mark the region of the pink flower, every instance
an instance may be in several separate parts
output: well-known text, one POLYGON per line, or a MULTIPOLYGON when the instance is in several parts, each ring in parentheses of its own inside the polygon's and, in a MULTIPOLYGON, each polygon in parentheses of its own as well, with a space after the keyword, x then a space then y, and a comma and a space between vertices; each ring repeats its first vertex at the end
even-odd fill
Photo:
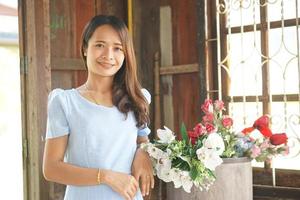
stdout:
POLYGON ((225 109, 224 106, 224 102, 221 100, 215 100, 214 104, 215 108, 216 111, 220 111, 225 109))
POLYGON ((198 136, 202 135, 206 133, 206 128, 200 123, 198 123, 193 129, 193 130, 198 136))
POLYGON ((264 150, 270 147, 270 144, 268 139, 266 139, 260 146, 261 149, 264 150))
POLYGON ((213 113, 213 107, 212 100, 210 99, 206 99, 204 103, 205 104, 202 104, 201 108, 204 113, 213 113))
POLYGON ((203 123, 209 122, 213 122, 214 118, 214 117, 213 113, 206 113, 205 117, 204 115, 202 119, 203 123))
POLYGON ((290 150, 289 151, 289 146, 285 145, 287 146, 283 146, 283 147, 285 150, 281 153, 283 156, 287 156, 289 154, 290 150))
POLYGON ((253 145, 253 147, 251 149, 251 157, 254 158, 258 157, 261 153, 261 149, 255 145, 253 145))
POLYGON ((210 133, 214 132, 215 128, 213 124, 209 123, 206 123, 205 126, 207 132, 210 133))
POLYGON ((232 126, 233 124, 233 122, 232 118, 231 118, 228 116, 224 116, 223 120, 222 118, 222 123, 224 127, 228 128, 232 126))

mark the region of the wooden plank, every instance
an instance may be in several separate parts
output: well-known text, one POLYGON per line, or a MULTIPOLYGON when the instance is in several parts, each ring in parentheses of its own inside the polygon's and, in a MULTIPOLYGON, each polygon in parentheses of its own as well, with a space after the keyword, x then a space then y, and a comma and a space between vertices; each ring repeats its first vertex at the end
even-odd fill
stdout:
POLYGON ((22 93, 23 97, 22 106, 23 117, 22 120, 26 122, 24 123, 21 131, 25 132, 28 143, 28 158, 26 163, 27 167, 27 178, 25 178, 27 187, 24 198, 29 200, 34 199, 48 199, 47 182, 44 180, 41 167, 43 154, 44 142, 40 139, 44 136, 46 124, 47 99, 51 84, 50 61, 50 34, 49 1, 29 0, 27 1, 23 1, 20 7, 22 10, 22 29, 20 29, 22 37, 21 38, 20 43, 23 48, 21 57, 28 58, 28 71, 22 78, 22 93))
POLYGON ((174 66, 170 67, 166 67, 173 65, 173 56, 172 51, 173 47, 172 42, 172 17, 171 19, 172 14, 171 7, 168 5, 162 6, 161 4, 160 9, 160 35, 161 57, 161 62, 160 75, 165 75, 161 77, 161 91, 163 111, 162 116, 163 121, 161 123, 166 126, 173 130, 174 130, 174 121, 173 98, 172 93, 173 81, 172 76, 162 72, 167 68, 171 68, 174 69, 174 66))
POLYGON ((255 185, 253 186, 254 194, 254 200, 281 200, 285 199, 292 200, 299 200, 300 194, 300 189, 298 188, 279 187, 266 186, 262 185, 255 185))
POLYGON ((218 85, 217 78, 217 68, 214 66, 218 66, 217 49, 217 32, 216 27, 217 29, 216 20, 216 8, 215 1, 211 1, 210 3, 207 3, 206 8, 207 14, 206 19, 207 17, 207 24, 205 28, 207 32, 207 37, 206 50, 205 54, 207 55, 207 70, 206 74, 207 80, 208 97, 212 99, 216 99, 218 94, 218 85))
MULTIPOLYGON (((198 55, 199 53, 196 45, 191 44, 197 44, 197 25, 196 4, 195 0, 186 1, 176 0, 170 1, 172 13, 172 29, 173 37, 172 35, 173 47, 173 65, 181 65, 189 63, 198 63, 199 60, 198 55)), ((197 122, 200 115, 199 86, 199 73, 187 73, 185 74, 177 74, 173 75, 173 87, 172 94, 173 98, 174 120, 174 130, 180 138, 179 130, 182 122, 186 124, 187 128, 191 130, 197 122)))
MULTIPOLYGON (((133 38, 135 49, 136 54, 139 79, 143 87, 147 89, 152 95, 152 101, 155 97, 153 96, 154 92, 154 74, 155 58, 155 54, 160 51, 159 40, 159 0, 143 1, 135 0, 132 2, 133 10, 133 38)), ((160 188, 159 182, 156 178, 156 186, 149 196, 144 199, 146 200, 150 199, 153 200, 160 199, 160 188)), ((150 104, 150 121, 154 123, 154 106, 155 102, 150 104)), ((153 124, 150 124, 152 131, 154 127, 153 124)), ((154 135, 154 131, 150 136, 151 139, 154 135)))
MULTIPOLYGON (((279 169, 275 169, 276 181, 276 186, 289 187, 300 188, 300 171, 298 170, 279 169)), ((253 168, 253 174, 254 184, 265 185, 272 186, 272 169, 257 168, 253 168)))
MULTIPOLYGON (((208 92, 207 81, 207 68, 208 64, 207 57, 207 45, 206 41, 207 29, 207 23, 206 25, 207 18, 205 10, 206 10, 206 1, 201 0, 197 0, 196 2, 197 16, 197 45, 199 53, 198 60, 198 66, 197 66, 199 70, 198 74, 199 78, 199 90, 198 88, 199 94, 199 101, 204 103, 205 99, 207 99, 208 95, 207 90, 208 92)), ((200 117, 199 115, 199 119, 200 121, 200 117)))
POLYGON ((174 66, 162 66, 159 71, 160 75, 170 75, 179 74, 190 73, 199 72, 199 65, 197 63, 195 64, 178 65, 174 66))
POLYGON ((21 107, 22 139, 22 147, 23 169, 23 198, 24 200, 28 200, 29 183, 28 176, 28 164, 27 166, 28 158, 28 144, 26 128, 27 127, 26 118, 26 114, 27 112, 26 107, 27 103, 26 98, 26 74, 21 72, 28 68, 27 67, 26 45, 25 41, 26 35, 26 31, 22 31, 26 29, 26 7, 25 3, 21 2, 19 4, 18 15, 19 37, 19 48, 20 60, 24 62, 20 62, 20 78, 21 100, 21 107))
POLYGON ((112 15, 116 16, 121 19, 123 19, 126 23, 127 21, 127 1, 121 0, 113 0, 107 1, 99 0, 95 0, 96 4, 96 12, 97 14, 112 15))

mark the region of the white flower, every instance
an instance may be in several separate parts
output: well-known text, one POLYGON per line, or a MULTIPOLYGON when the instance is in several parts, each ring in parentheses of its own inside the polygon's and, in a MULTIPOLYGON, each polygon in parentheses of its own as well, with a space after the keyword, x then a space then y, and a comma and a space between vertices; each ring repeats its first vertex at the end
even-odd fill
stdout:
POLYGON ((174 187, 177 188, 181 187, 182 186, 182 182, 180 176, 181 176, 180 172, 181 171, 175 168, 173 168, 170 170, 170 174, 172 178, 172 180, 174 183, 174 187))
POLYGON ((215 168, 223 162, 221 158, 220 158, 218 153, 213 149, 209 149, 205 147, 199 148, 196 152, 198 159, 203 162, 204 166, 209 169, 213 171, 215 170, 215 168))
POLYGON ((225 147, 224 142, 222 137, 217 133, 210 133, 204 143, 204 147, 208 148, 209 149, 214 149, 215 152, 216 150, 217 155, 222 155, 223 151, 224 153, 225 147))
POLYGON ((160 140, 159 141, 159 142, 164 143, 168 143, 168 144, 175 140, 175 137, 173 133, 170 129, 165 126, 164 125, 164 129, 158 129, 157 131, 157 135, 160 140))
POLYGON ((160 149, 156 147, 152 146, 149 146, 147 149, 148 154, 149 152, 150 157, 152 157, 156 159, 158 159, 164 156, 165 153, 160 149))
POLYGON ((182 171, 181 174, 181 178, 180 176, 182 184, 184 190, 189 193, 191 192, 191 187, 192 189, 193 184, 192 180, 189 175, 189 172, 185 171, 182 171))

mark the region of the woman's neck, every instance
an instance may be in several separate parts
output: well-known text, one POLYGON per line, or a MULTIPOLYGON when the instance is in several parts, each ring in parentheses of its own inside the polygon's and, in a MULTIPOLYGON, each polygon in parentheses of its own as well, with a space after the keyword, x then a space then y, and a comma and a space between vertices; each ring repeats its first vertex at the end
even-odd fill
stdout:
POLYGON ((99 76, 91 74, 89 74, 88 78, 85 84, 85 86, 89 89, 87 90, 93 91, 99 93, 105 94, 106 93, 110 93, 112 92, 113 78, 114 77, 107 77, 99 76))

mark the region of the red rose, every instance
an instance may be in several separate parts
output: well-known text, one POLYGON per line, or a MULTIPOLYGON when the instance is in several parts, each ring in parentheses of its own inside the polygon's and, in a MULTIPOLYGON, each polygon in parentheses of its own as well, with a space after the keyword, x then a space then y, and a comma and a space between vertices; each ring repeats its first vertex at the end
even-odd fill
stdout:
POLYGON ((213 108, 212 101, 211 99, 206 99, 204 103, 205 104, 202 104, 201 108, 204 113, 212 113, 213 112, 213 108))
POLYGON ((271 144, 275 145, 279 145, 287 143, 288 138, 287 137, 285 133, 280 133, 278 134, 273 134, 270 138, 270 140, 271 144))
POLYGON ((214 118, 214 117, 213 113, 206 113, 205 117, 204 115, 202 119, 203 123, 209 122, 213 122, 214 118))
POLYGON ((215 129, 214 125, 210 123, 206 123, 205 126, 207 132, 210 133, 214 131, 215 129))
POLYGON ((219 111, 224 110, 224 102, 221 100, 215 100, 214 105, 216 110, 219 111))
POLYGON ((233 124, 233 122, 232 118, 231 118, 228 116, 224 116, 223 120, 222 118, 222 123, 224 127, 228 128, 232 126, 233 124))
POLYGON ((267 115, 263 115, 254 122, 253 127, 259 130, 262 128, 267 127, 269 127, 269 117, 267 115))
POLYGON ((205 134, 206 130, 206 128, 200 123, 198 123, 193 129, 194 133, 198 135, 198 137, 204 134, 205 134))
POLYGON ((191 141, 192 144, 194 145, 199 137, 199 135, 193 131, 188 131, 188 136, 191 141))

